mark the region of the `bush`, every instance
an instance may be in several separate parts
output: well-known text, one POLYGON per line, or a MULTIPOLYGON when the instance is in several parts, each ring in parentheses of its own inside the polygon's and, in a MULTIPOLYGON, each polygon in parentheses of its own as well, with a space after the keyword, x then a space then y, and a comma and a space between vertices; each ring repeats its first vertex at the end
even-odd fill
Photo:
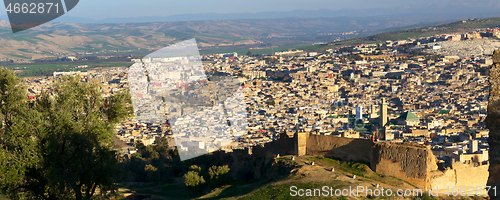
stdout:
POLYGON ((197 174, 201 174, 201 167, 200 167, 196 165, 191 165, 189 168, 190 171, 193 171, 199 173, 197 174))
POLYGON ((161 179, 160 174, 160 172, 157 168, 150 164, 149 164, 145 166, 144 170, 146 173, 146 180, 150 182, 154 182, 159 183, 161 179))
POLYGON ((225 185, 230 183, 232 178, 231 177, 229 173, 230 169, 227 164, 223 166, 213 166, 209 168, 210 181, 210 185, 215 188, 225 185))
POLYGON ((186 186, 191 190, 194 192, 199 193, 201 193, 204 188, 205 184, 205 181, 203 177, 199 175, 199 173, 194 171, 190 171, 184 175, 185 181, 186 186))

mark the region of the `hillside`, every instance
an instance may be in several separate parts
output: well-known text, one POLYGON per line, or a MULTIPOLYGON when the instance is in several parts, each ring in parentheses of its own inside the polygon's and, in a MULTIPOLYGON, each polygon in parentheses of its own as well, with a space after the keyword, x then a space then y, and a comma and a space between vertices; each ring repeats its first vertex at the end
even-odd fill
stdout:
MULTIPOLYGON (((334 190, 360 186, 367 187, 373 190, 377 189, 377 185, 381 188, 394 190, 394 196, 398 189, 415 189, 415 187, 408 183, 393 177, 383 176, 375 173, 366 165, 362 163, 350 162, 344 162, 337 160, 326 158, 305 156, 303 157, 295 157, 295 162, 297 166, 289 175, 276 179, 263 179, 250 182, 239 182, 209 191, 205 191, 204 195, 192 195, 191 191, 185 186, 182 178, 177 179, 161 184, 145 184, 139 185, 135 183, 122 183, 120 189, 121 199, 149 198, 154 199, 289 199, 293 198, 290 194, 290 187, 295 185, 299 189, 316 188, 320 188, 324 186, 332 187, 334 190), (333 173, 331 168, 336 168, 333 173), (358 176, 353 179, 353 175, 358 176)), ((356 199, 367 196, 360 193, 359 197, 347 197, 347 199, 356 199)), ((291 161, 291 156, 286 156, 278 159, 291 161)), ((388 197, 371 197, 375 199, 384 199, 388 197)), ((317 197, 315 198, 324 199, 329 199, 332 197, 317 197)))
POLYGON ((362 43, 376 43, 388 40, 414 38, 446 33, 464 32, 480 28, 494 27, 500 25, 500 18, 493 18, 459 21, 447 24, 438 25, 434 22, 425 23, 409 19, 411 15, 406 18, 395 18, 386 16, 369 18, 365 17, 301 18, 223 20, 142 23, 106 24, 48 23, 36 28, 13 34, 7 22, 0 20, 0 63, 20 63, 31 62, 35 60, 49 60, 71 56, 81 57, 90 56, 111 56, 144 55, 173 43, 196 37, 201 53, 215 53, 236 51, 243 54, 250 50, 254 53, 266 53, 299 47, 305 50, 321 50, 329 48, 333 45, 348 45, 362 43), (323 42, 331 44, 306 47, 316 42, 323 42))
POLYGON ((176 42, 192 38, 196 38, 201 51, 207 53, 241 50, 246 52, 250 49, 269 49, 293 47, 309 45, 315 42, 328 42, 341 39, 371 35, 385 29, 402 27, 422 23, 409 15, 403 18, 398 18, 389 16, 369 17, 346 17, 258 19, 220 20, 204 21, 157 22, 149 23, 93 24, 61 23, 48 23, 13 35, 7 22, 0 20, 0 61, 26 62, 31 60, 57 58, 69 56, 82 56, 87 55, 108 56, 137 54, 143 55, 176 42))
POLYGON ((425 37, 434 35, 452 33, 462 33, 478 29, 487 28, 492 28, 500 26, 500 17, 494 17, 496 18, 473 19, 458 21, 451 23, 433 26, 420 27, 416 28, 412 28, 401 30, 391 31, 377 34, 370 36, 358 38, 337 42, 332 42, 328 44, 332 45, 345 45, 367 43, 378 43, 383 42, 387 40, 394 40, 425 37))

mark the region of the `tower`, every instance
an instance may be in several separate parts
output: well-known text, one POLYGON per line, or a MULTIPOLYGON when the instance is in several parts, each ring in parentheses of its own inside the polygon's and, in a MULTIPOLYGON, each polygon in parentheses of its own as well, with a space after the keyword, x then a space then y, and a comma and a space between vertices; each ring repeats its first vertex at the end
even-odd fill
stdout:
POLYGON ((361 106, 357 105, 359 106, 356 106, 356 120, 361 120, 363 118, 362 115, 362 108, 363 108, 361 104, 361 106))
POLYGON ((383 127, 386 125, 387 121, 387 104, 385 98, 382 99, 382 104, 380 110, 380 126, 383 127))
POLYGON ((478 151, 478 140, 475 140, 473 139, 469 141, 469 153, 474 153, 478 151))

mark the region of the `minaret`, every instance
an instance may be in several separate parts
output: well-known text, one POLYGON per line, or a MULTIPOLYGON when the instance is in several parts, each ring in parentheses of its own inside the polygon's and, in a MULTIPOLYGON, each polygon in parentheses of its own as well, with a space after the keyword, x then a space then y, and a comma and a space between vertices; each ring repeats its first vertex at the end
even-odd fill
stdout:
POLYGON ((357 107, 356 105, 356 120, 360 120, 364 119, 362 117, 362 110, 363 106, 362 105, 358 105, 357 107))
POLYGON ((380 126, 383 127, 386 125, 388 117, 387 114, 387 104, 385 98, 382 99, 382 104, 380 108, 380 126))

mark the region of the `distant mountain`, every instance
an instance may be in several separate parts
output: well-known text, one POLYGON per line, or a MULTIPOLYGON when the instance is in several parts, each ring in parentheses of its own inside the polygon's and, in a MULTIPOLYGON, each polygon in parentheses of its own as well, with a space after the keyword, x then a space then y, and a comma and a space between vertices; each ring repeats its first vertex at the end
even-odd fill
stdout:
MULTIPOLYGON (((72 23, 52 22, 27 30, 13 34, 8 23, 0 20, 0 61, 23 61, 39 59, 59 58, 67 56, 109 56, 137 54, 144 54, 164 47, 173 43, 192 38, 196 38, 199 48, 203 53, 208 52, 248 51, 249 50, 285 48, 310 45, 317 42, 327 43, 334 41, 365 37, 389 31, 428 26, 435 26, 449 21, 437 21, 437 19, 446 19, 451 18, 445 12, 428 15, 420 13, 411 13, 384 15, 377 15, 374 10, 373 16, 357 17, 342 16, 334 17, 318 17, 314 18, 298 17, 262 19, 205 20, 138 23, 117 23, 124 18, 116 19, 115 23, 72 23)), ((334 15, 331 10, 323 9, 316 13, 308 11, 295 11, 296 16, 313 15, 321 16, 334 15)), ((366 41, 379 41, 393 36, 379 35, 362 40, 366 41)), ((292 13, 283 11, 279 16, 292 13)), ((397 33, 402 37, 410 37, 403 34, 397 33)), ((135 20, 142 21, 137 18, 130 18, 135 20)), ((198 18, 204 15, 199 13, 198 18)), ((337 10, 337 14, 342 12, 337 10)), ((272 14, 268 13, 268 17, 272 14)))
POLYGON ((0 27, 6 28, 10 27, 10 25, 7 21, 3 20, 0 20, 0 27))
POLYGON ((389 12, 378 9, 355 10, 349 9, 343 9, 334 11, 329 9, 321 9, 319 10, 301 10, 287 11, 269 12, 247 13, 211 13, 189 14, 183 14, 167 16, 146 16, 140 17, 118 18, 108 18, 100 20, 95 20, 91 19, 66 16, 54 20, 54 22, 79 23, 132 23, 155 22, 189 21, 221 20, 250 19, 266 19, 289 18, 307 18, 330 17, 350 16, 355 17, 361 17, 381 15, 385 15, 389 12), (353 13, 361 13, 359 14, 353 15, 353 13))
MULTIPOLYGON (((495 17, 493 18, 473 19, 461 21, 457 21, 450 23, 436 25, 420 26, 410 26, 403 29, 399 29, 392 28, 383 30, 378 34, 341 41, 329 42, 330 45, 340 46, 356 44, 373 44, 383 42, 389 40, 398 40, 410 38, 418 38, 425 37, 442 34, 446 34, 451 33, 451 34, 468 32, 468 31, 480 29, 485 28, 492 28, 500 26, 500 17, 495 17)), ((321 47, 311 47, 311 49, 318 49, 321 47)))
POLYGON ((402 27, 421 23, 415 15, 407 14, 400 16, 342 17, 294 18, 217 20, 138 23, 70 23, 52 22, 21 32, 12 34, 7 22, 0 23, 0 60, 11 60, 18 61, 51 58, 77 55, 116 55, 146 53, 164 47, 169 44, 187 39, 196 38, 200 49, 205 52, 210 50, 225 51, 256 49, 262 49, 303 45, 309 45, 316 42, 330 42, 336 40, 371 35, 379 32, 384 29, 402 27))

